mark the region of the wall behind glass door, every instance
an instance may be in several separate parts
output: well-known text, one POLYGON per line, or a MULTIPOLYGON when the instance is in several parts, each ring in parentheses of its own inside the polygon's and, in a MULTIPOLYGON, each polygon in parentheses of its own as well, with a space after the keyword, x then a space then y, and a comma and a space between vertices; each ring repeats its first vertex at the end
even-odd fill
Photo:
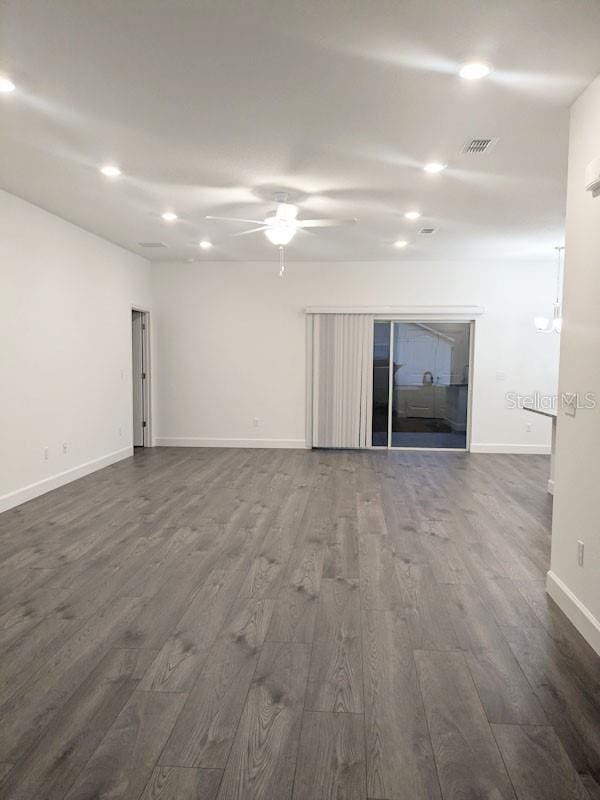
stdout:
POLYGON ((467 430, 470 341, 470 323, 409 322, 375 323, 373 402, 373 446, 465 449, 467 445, 467 430), (385 326, 393 344, 385 346, 385 326), (384 383, 387 393, 384 402, 384 383), (391 388, 391 406, 388 399, 391 388), (384 426, 385 415, 388 428, 384 426))

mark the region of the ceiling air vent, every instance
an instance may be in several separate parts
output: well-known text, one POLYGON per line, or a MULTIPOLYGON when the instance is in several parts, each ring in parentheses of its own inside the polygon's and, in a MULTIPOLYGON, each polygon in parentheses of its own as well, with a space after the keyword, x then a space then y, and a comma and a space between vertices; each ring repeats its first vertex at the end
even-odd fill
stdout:
POLYGON ((475 138, 467 141, 464 145, 461 152, 465 154, 480 154, 489 152, 495 145, 498 141, 498 138, 475 138))
POLYGON ((435 234, 436 230, 435 228, 427 227, 423 227, 417 232, 421 235, 430 235, 435 234))
POLYGON ((138 246, 145 248, 166 248, 167 246, 165 243, 161 242, 138 242, 138 246))

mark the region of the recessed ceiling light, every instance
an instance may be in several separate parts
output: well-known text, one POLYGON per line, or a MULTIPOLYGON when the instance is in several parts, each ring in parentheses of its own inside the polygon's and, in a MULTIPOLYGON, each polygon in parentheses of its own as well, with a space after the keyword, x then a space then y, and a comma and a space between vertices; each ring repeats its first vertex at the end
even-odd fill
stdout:
POLYGON ((414 210, 410 211, 407 211, 404 215, 405 218, 410 220, 414 220, 418 219, 421 215, 422 214, 418 211, 414 210))
POLYGON ((105 176, 111 178, 115 178, 121 176, 122 173, 120 168, 115 165, 106 164, 100 167, 100 172, 105 176))
POLYGON ((430 162, 424 166, 424 170, 428 173, 433 174, 439 173, 446 169, 446 165, 439 162, 430 162))
POLYGON ((398 240, 394 242, 394 246, 400 249, 405 248, 408 244, 409 243, 405 240, 398 240))
POLYGON ((10 79, 6 77, 0 77, 0 93, 10 93, 15 91, 16 87, 14 83, 10 79))
POLYGON ((162 213, 162 219, 166 222, 173 222, 177 220, 178 218, 176 213, 169 211, 162 213))
POLYGON ((212 248, 212 243, 208 240, 203 240, 199 242, 199 247, 204 250, 208 250, 212 248))
POLYGON ((470 62, 464 64, 461 68, 459 72, 460 77, 467 80, 478 80, 483 78, 490 74, 491 70, 490 66, 482 62, 470 62))

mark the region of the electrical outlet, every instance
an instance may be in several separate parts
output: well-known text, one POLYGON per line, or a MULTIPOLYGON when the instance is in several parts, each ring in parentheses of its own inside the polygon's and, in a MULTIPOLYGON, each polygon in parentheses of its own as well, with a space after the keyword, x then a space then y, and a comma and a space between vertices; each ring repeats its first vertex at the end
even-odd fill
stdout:
POLYGON ((68 451, 68 444, 67 442, 63 442, 62 446, 62 450, 63 454, 66 454, 68 451))
POLYGON ((532 431, 532 425, 531 423, 527 423, 526 426, 526 432, 528 432, 528 433, 532 431))
POLYGON ((253 417, 253 427, 259 427, 259 418, 255 417, 254 419, 253 417))
POLYGON ((506 379, 506 373, 503 371, 497 371, 496 374, 496 380, 499 381, 505 381, 506 379))
POLYGON ((48 447, 45 447, 43 451, 44 459, 45 460, 47 461, 49 458, 49 451, 48 447))
POLYGON ((579 566, 583 566, 584 562, 584 545, 583 541, 579 540, 577 542, 577 561, 579 566))

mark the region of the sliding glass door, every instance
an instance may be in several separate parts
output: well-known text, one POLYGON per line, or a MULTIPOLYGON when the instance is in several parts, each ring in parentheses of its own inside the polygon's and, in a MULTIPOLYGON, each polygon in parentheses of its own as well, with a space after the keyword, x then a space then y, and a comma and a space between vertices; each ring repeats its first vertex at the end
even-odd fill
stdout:
POLYGON ((373 365, 372 446, 388 446, 390 394, 389 387, 391 340, 391 322, 375 322, 374 327, 373 354, 373 365))
POLYGON ((469 394, 470 323, 438 322, 404 322, 376 321, 374 325, 372 446, 377 447, 404 447, 465 449, 467 445, 468 405, 469 394))

